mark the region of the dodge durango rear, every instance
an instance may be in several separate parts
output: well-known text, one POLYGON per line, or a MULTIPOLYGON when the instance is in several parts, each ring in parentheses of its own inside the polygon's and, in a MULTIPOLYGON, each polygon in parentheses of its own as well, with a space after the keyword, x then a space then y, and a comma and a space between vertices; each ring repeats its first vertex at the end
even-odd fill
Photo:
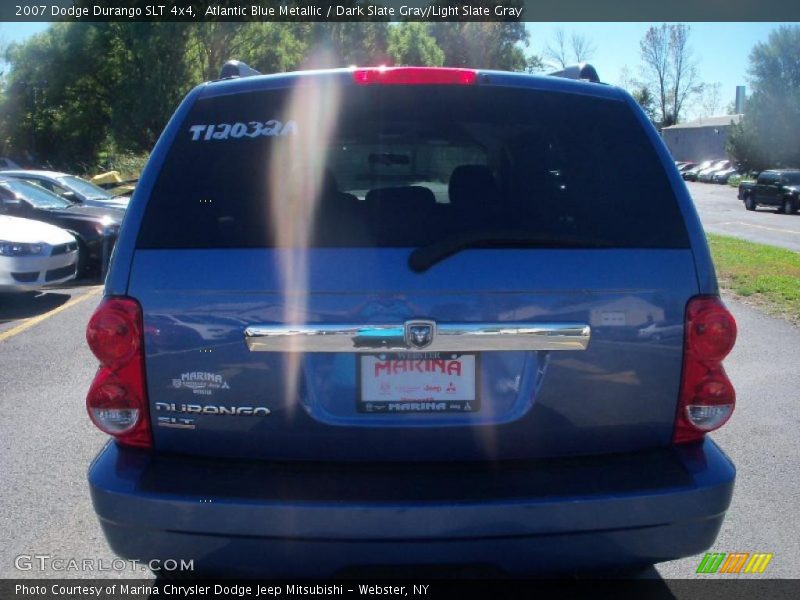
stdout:
POLYGON ((638 567, 702 552, 714 542, 730 501, 736 470, 707 434, 724 425, 734 411, 735 393, 722 364, 736 341, 736 323, 721 301, 702 229, 680 176, 649 121, 626 92, 598 82, 595 70, 585 66, 554 77, 464 69, 367 68, 261 75, 233 61, 219 79, 190 91, 163 133, 132 198, 106 282, 105 296, 87 327, 87 341, 101 364, 86 400, 89 416, 111 438, 88 473, 94 505, 110 546, 120 556, 139 559, 187 558, 205 575, 330 576, 358 568, 480 565, 515 576, 638 567))

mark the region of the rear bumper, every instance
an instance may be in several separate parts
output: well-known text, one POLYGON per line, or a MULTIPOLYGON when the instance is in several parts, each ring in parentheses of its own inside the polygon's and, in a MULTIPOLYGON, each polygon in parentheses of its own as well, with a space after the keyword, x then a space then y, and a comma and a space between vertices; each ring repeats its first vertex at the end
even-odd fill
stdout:
POLYGON ((491 465, 325 465, 225 462, 145 453, 107 445, 90 468, 89 479, 94 506, 112 549, 123 557, 142 560, 193 559, 196 569, 215 574, 273 576, 331 576, 344 569, 393 565, 484 565, 515 575, 629 566, 664 561, 702 552, 713 543, 732 496, 735 468, 714 443, 707 440, 702 445, 626 455, 491 465))

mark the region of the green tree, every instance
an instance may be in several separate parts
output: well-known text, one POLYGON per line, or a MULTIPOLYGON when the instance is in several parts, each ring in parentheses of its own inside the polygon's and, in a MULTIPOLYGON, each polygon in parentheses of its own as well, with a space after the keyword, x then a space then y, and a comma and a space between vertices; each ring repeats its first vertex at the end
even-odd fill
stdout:
POLYGON ((636 77, 632 76, 628 67, 624 65, 621 70, 620 77, 617 85, 630 93, 654 125, 658 125, 659 121, 659 112, 656 99, 648 86, 636 77))
POLYGON ((353 65, 364 66, 375 66, 389 63, 388 46, 389 23, 380 21, 312 23, 308 33, 308 54, 305 59, 315 65, 315 56, 324 54, 329 57, 328 63, 319 66, 342 67, 353 65))
POLYGON ((728 150, 739 165, 748 170, 781 167, 800 167, 800 69, 800 26, 780 26, 771 33, 767 41, 756 45, 751 51, 749 73, 752 93, 746 104, 744 117, 741 122, 733 127, 728 139, 728 150))
POLYGON ((41 162, 58 167, 87 168, 95 163, 98 153, 108 147, 121 151, 142 152, 150 149, 182 96, 194 83, 186 56, 189 26, 179 23, 58 23, 22 44, 12 46, 8 53, 11 70, 1 112, 3 136, 18 155, 30 154, 41 162))
POLYGON ((630 92, 633 97, 651 121, 655 124, 657 117, 657 108, 655 99, 647 86, 640 86, 630 92))
POLYGON ((242 22, 206 22, 193 25, 190 30, 189 52, 194 64, 194 76, 206 81, 216 79, 223 64, 232 59, 241 60, 263 73, 285 72, 299 67, 308 49, 308 28, 298 23, 242 22))
MULTIPOLYGON (((7 71, 0 82, 0 148, 4 154, 13 154, 66 170, 87 170, 113 154, 143 154, 150 150, 178 103, 193 85, 216 77, 223 62, 237 57, 265 74, 302 68, 401 63, 410 64, 462 66, 537 71, 542 67, 540 57, 524 55, 528 37, 524 24, 515 21, 478 23, 404 23, 393 25, 378 20, 365 22, 293 23, 244 22, 172 23, 167 22, 101 23, 71 22, 57 23, 21 44, 11 45, 6 54, 7 71)), ((364 4, 363 0, 342 0, 350 4, 364 4)))
POLYGON ((529 64, 524 49, 529 43, 529 36, 524 23, 520 22, 438 22, 431 25, 431 33, 444 53, 444 66, 496 69, 516 71, 525 71, 529 64))
POLYGON ((190 62, 186 59, 191 28, 184 23, 154 22, 138 22, 134 23, 108 23, 110 41, 114 58, 119 65, 120 72, 111 87, 111 108, 109 128, 120 149, 136 152, 147 151, 152 147, 181 99, 198 81, 192 77, 190 62))
POLYGON ((216 79, 221 67, 229 59, 240 59, 244 51, 244 30, 250 23, 234 22, 209 21, 197 24, 193 27, 190 45, 192 52, 192 56, 201 75, 203 80, 208 81, 216 79))
POLYGON ((444 53, 430 34, 428 24, 420 22, 404 22, 393 26, 389 30, 387 51, 394 64, 401 65, 441 66, 444 61, 444 53))
POLYGON ((545 69, 545 65, 542 57, 538 55, 532 54, 527 57, 525 66, 524 71, 528 73, 542 73, 545 69))
MULTIPOLYGON (((501 21, 469 22, 435 22, 430 25, 430 32, 444 53, 444 66, 472 68, 480 68, 522 71, 538 66, 537 62, 530 63, 524 50, 529 44, 529 35, 523 22, 509 19, 501 21)), ((497 3, 490 0, 472 0, 471 6, 483 6, 493 10, 497 3)), ((504 5, 518 7, 523 4, 518 0, 510 0, 504 5)), ((434 4, 446 4, 441 1, 434 4)))
POLYGON ((277 73, 291 71, 300 68, 309 50, 308 29, 305 24, 293 23, 278 23, 260 22, 258 23, 248 23, 241 33, 241 43, 238 56, 231 54, 227 57, 241 59, 262 73, 277 73))
POLYGON ((112 63, 106 59, 108 49, 102 31, 103 24, 58 23, 22 44, 13 44, 8 51, 8 61, 11 67, 0 113, 3 117, 2 130, 10 152, 23 156, 29 155, 56 166, 92 162, 96 150, 106 135, 111 95, 106 84, 109 78, 114 78, 112 63))
POLYGON ((3 78, 7 66, 6 63, 6 55, 7 43, 5 35, 2 27, 0 27, 0 86, 2 83, 3 78))

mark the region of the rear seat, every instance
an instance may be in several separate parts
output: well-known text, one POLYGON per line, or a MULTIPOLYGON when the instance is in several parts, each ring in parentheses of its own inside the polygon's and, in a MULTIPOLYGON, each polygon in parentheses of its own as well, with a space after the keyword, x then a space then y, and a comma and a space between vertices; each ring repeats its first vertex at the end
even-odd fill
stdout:
POLYGON ((451 174, 448 189, 449 198, 453 213, 458 215, 458 221, 462 223, 468 223, 470 228, 484 228, 493 226, 496 220, 494 216, 499 202, 499 191, 491 171, 486 165, 460 165, 453 170, 451 174))
POLYGON ((331 171, 326 169, 323 176, 319 201, 314 227, 314 241, 320 245, 346 245, 350 243, 357 245, 363 243, 364 239, 368 234, 364 209, 364 202, 360 201, 356 195, 340 191, 337 179, 331 171))
POLYGON ((372 230, 378 238, 385 241, 386 245, 405 245, 400 241, 413 239, 418 222, 429 222, 433 215, 436 203, 434 194, 429 188, 419 186, 377 188, 369 191, 366 195, 365 201, 372 230), (408 214, 413 214, 415 219, 408 219, 408 214))

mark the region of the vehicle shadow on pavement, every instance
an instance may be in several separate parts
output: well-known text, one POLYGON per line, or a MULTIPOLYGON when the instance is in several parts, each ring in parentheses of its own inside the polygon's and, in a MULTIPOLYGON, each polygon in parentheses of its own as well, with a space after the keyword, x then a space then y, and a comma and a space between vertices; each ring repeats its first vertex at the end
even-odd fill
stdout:
POLYGON ((71 281, 58 287, 46 288, 37 291, 23 292, 0 293, 0 325, 15 320, 26 319, 44 314, 57 308, 66 303, 84 288, 103 284, 99 277, 93 276, 71 281))
POLYGON ((36 292, 6 293, 0 294, 0 323, 33 317, 49 312, 69 301, 72 296, 68 293, 41 291, 36 292))
POLYGON ((59 287, 46 288, 40 291, 43 292, 57 292, 68 291, 74 289, 79 289, 101 285, 104 283, 103 279, 96 276, 91 276, 89 277, 85 277, 69 282, 69 283, 59 287))

